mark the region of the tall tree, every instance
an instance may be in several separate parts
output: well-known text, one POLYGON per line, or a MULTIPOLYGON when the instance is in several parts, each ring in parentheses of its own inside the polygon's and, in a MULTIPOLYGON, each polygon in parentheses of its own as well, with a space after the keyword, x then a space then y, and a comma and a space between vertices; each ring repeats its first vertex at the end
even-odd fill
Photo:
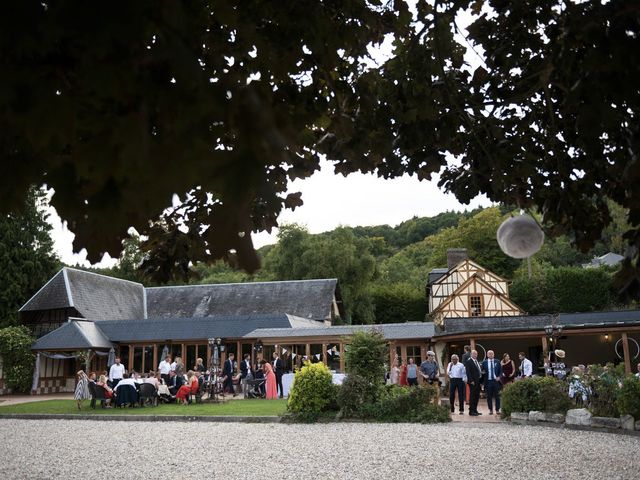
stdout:
POLYGON ((336 173, 373 172, 388 178, 414 173, 423 180, 442 170, 440 185, 465 203, 482 192, 494 201, 540 210, 551 235, 567 234, 584 252, 592 247, 611 220, 607 197, 628 210, 630 252, 621 286, 640 289, 640 265, 630 261, 640 250, 639 76, 640 3, 631 1, 508 0, 419 0, 415 2, 374 0, 254 2, 249 9, 240 0, 101 2, 47 2, 28 0, 16 2, 0 16, 0 56, 4 70, 0 80, 0 173, 0 206, 8 211, 22 203, 28 185, 47 183, 55 189, 54 205, 76 234, 76 248, 87 246, 90 259, 98 259, 104 250, 117 257, 129 226, 148 234, 167 266, 154 270, 165 276, 167 269, 183 268, 188 261, 236 257, 247 270, 257 270, 259 262, 248 232, 274 227, 280 209, 300 205, 300 195, 286 194, 288 181, 313 174, 323 153, 335 164, 336 173), (174 192, 191 203, 177 218, 147 232, 148 226, 170 203, 174 192), (387 60, 377 63, 368 52, 387 37, 394 45, 387 60), (477 68, 464 62, 470 45, 479 56, 477 68), (473 19, 466 31, 459 27, 461 11, 473 19), (447 165, 448 155, 458 159, 447 165))
POLYGON ((346 309, 347 318, 342 320, 348 323, 374 323, 374 309, 369 288, 376 274, 376 260, 370 252, 367 239, 357 238, 349 228, 339 228, 329 233, 318 235, 311 235, 304 229, 296 225, 289 225, 279 231, 279 243, 268 254, 265 260, 265 275, 270 275, 276 280, 326 278, 337 278, 346 309))
POLYGON ((30 188, 21 212, 0 215, 0 328, 17 324, 18 310, 60 267, 60 263, 53 250, 53 243, 50 233, 53 227, 46 221, 47 216, 45 212, 46 196, 40 189, 30 188))

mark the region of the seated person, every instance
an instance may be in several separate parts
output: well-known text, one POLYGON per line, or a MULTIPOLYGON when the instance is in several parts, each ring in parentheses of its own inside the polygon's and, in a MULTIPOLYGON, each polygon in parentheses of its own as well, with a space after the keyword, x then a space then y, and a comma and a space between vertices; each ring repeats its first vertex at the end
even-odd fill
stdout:
POLYGON ((104 394, 107 399, 111 399, 113 396, 113 391, 110 386, 109 388, 107 377, 105 375, 101 375, 96 385, 102 387, 104 390, 104 394))
POLYGON ((176 375, 175 371, 171 371, 170 373, 169 390, 171 395, 176 396, 181 386, 183 385, 184 381, 183 377, 181 376, 176 375))
POLYGON ((159 386, 159 382, 156 376, 155 372, 151 371, 144 380, 144 383, 149 383, 153 385, 156 389, 157 390, 159 386))
POLYGON ((193 391, 194 385, 197 393, 198 384, 197 379, 193 371, 189 370, 187 374, 187 382, 181 386, 176 394, 176 399, 182 403, 183 405, 187 405, 189 396, 193 391))
POLYGON ((134 379, 130 377, 127 373, 123 373, 123 379, 119 382, 113 390, 113 391, 117 396, 117 392, 120 387, 126 385, 132 386, 133 388, 137 390, 137 385, 134 379))

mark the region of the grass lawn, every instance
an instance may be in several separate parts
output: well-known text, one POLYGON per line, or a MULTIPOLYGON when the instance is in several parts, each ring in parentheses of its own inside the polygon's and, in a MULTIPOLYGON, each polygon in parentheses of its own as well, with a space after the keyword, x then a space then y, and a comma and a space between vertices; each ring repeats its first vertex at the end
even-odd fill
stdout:
POLYGON ((238 416, 278 416, 286 413, 286 399, 271 400, 253 399, 245 400, 232 400, 222 403, 209 403, 195 404, 184 406, 177 404, 162 404, 155 407, 117 408, 101 409, 98 402, 95 410, 90 409, 89 401, 83 401, 82 410, 78 410, 75 400, 49 400, 12 405, 0 406, 0 414, 68 414, 75 415, 79 414, 86 415, 182 415, 207 416, 211 415, 238 416))

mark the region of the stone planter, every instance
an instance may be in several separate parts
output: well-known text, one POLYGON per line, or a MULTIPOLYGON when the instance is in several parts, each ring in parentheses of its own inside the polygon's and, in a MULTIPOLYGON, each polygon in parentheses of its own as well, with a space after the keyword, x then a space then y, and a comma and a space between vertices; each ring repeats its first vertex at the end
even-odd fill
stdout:
POLYGON ((568 410, 566 416, 565 421, 567 425, 586 426, 591 426, 591 421, 592 415, 585 407, 580 409, 574 409, 568 410))
POLYGON ((522 424, 526 424, 530 415, 526 412, 512 412, 510 416, 511 420, 513 423, 522 424))
POLYGON ((605 417, 595 417, 595 416, 591 418, 591 426, 597 428, 606 428, 619 429, 621 425, 621 422, 619 418, 605 417))
POLYGON ((625 430, 633 431, 635 426, 634 424, 635 424, 634 418, 630 415, 622 415, 620 418, 621 428, 625 430))

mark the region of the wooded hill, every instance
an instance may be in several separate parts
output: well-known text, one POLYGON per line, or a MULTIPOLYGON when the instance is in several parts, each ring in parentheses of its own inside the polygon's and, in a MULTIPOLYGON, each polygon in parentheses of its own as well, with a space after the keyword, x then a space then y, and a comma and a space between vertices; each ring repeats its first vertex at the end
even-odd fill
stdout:
POLYGON ((547 239, 543 248, 532 260, 532 274, 529 278, 526 262, 509 258, 500 250, 496 241, 496 232, 501 222, 511 213, 507 208, 494 207, 466 212, 445 212, 432 217, 415 217, 396 226, 339 227, 331 231, 319 234, 310 234, 305 228, 295 224, 281 226, 277 244, 262 247, 259 252, 264 266, 256 275, 248 275, 223 263, 217 263, 211 266, 200 264, 195 267, 193 283, 219 283, 337 277, 348 314, 345 323, 383 323, 424 320, 427 313, 425 288, 429 270, 446 266, 446 250, 455 247, 467 248, 470 258, 507 279, 512 279, 511 298, 528 313, 586 311, 625 307, 618 300, 612 286, 613 268, 582 269, 582 264, 610 251, 622 253, 623 244, 621 234, 625 231, 624 212, 614 207, 615 219, 603 238, 590 253, 582 253, 571 246, 570 239, 562 237, 552 241, 547 239))

